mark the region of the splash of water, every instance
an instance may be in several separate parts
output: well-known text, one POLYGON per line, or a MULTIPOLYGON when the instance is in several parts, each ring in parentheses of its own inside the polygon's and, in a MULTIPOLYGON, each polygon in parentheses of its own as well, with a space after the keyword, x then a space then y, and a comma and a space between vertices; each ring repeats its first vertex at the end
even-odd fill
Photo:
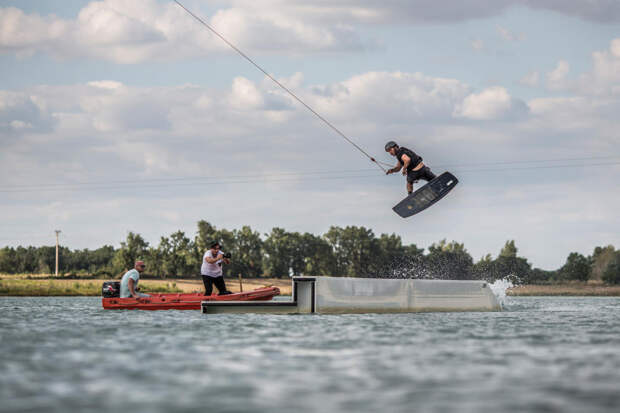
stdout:
POLYGON ((507 296, 506 291, 510 288, 514 286, 510 276, 494 281, 493 283, 489 283, 489 287, 496 297, 500 305, 503 307, 505 306, 507 300, 507 296))

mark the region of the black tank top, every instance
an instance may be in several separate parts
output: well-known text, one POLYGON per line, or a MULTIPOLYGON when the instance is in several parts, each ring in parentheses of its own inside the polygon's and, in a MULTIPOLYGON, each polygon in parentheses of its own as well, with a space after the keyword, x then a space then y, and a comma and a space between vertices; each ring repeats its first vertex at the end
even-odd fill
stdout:
POLYGON ((415 168, 420 162, 424 159, 418 155, 410 149, 404 147, 400 147, 396 153, 396 157, 403 166, 405 163, 402 158, 402 155, 407 155, 411 160, 407 169, 408 172, 415 168))

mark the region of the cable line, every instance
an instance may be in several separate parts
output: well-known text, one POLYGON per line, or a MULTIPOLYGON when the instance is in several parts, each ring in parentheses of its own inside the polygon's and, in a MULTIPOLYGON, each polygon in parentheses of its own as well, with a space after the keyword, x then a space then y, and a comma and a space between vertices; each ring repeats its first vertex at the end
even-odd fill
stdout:
POLYGON ((322 116, 289 89, 271 75, 253 60, 209 25, 202 19, 187 8, 177 0, 173 1, 208 29, 249 62, 295 99, 304 106, 333 130, 367 157, 385 172, 385 168, 364 150, 330 122, 322 116))
MULTIPOLYGON (((329 171, 329 176, 306 176, 302 173, 294 174, 281 174, 228 177, 221 176, 208 178, 210 182, 193 182, 177 183, 174 187, 187 186, 216 185, 258 183, 273 183, 324 180, 338 180, 356 178, 379 178, 375 173, 371 174, 343 175, 338 176, 329 171), (253 179, 238 179, 240 178, 255 178, 253 179)), ((9 189, 0 189, 0 193, 54 192, 69 191, 99 190, 114 189, 119 190, 136 188, 140 189, 170 187, 165 183, 157 183, 158 179, 150 181, 124 181, 129 185, 120 187, 117 185, 111 186, 114 181, 107 182, 91 183, 87 187, 81 186, 86 184, 60 184, 56 187, 41 186, 35 189, 30 186, 14 186, 9 189)), ((620 165, 620 161, 606 162, 583 164, 541 165, 535 166, 501 167, 478 169, 455 169, 460 173, 471 173, 497 171, 517 171, 547 169, 570 168, 620 165)), ((374 171, 369 169, 345 171, 349 173, 360 173, 374 171)), ((185 179, 183 178, 171 178, 175 179, 185 179)))
MULTIPOLYGON (((35 189, 40 188, 48 190, 52 187, 72 187, 115 184, 124 185, 137 185, 153 183, 160 183, 186 181, 194 181, 196 185, 203 183, 208 184, 212 181, 219 181, 223 183, 230 179, 256 178, 253 181, 270 181, 263 178, 297 177, 302 178, 314 175, 339 175, 344 178, 353 176, 345 176, 341 174, 350 174, 370 172, 375 169, 362 169, 338 170, 324 170, 269 173, 259 175, 255 174, 243 175, 195 176, 116 180, 56 183, 23 184, 9 185, 0 185, 0 192, 8 192, 12 190, 35 189)), ((564 158, 533 160, 507 161, 485 162, 461 164, 456 163, 440 164, 434 164, 435 167, 450 168, 455 170, 468 172, 489 170, 489 169, 475 169, 463 170, 462 168, 509 165, 517 164, 567 162, 582 161, 609 160, 618 159, 620 156, 585 157, 579 158, 564 158)), ((588 163, 542 166, 543 168, 615 165, 617 161, 603 163, 588 163)), ((521 168, 494 168, 490 170, 496 171, 520 169, 536 169, 542 167, 533 165, 521 168)))

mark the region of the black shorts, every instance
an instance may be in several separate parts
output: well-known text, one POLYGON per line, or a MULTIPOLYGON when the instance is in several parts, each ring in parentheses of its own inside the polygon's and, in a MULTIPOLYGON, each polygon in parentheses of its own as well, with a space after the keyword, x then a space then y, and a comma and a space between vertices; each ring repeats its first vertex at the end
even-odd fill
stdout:
POLYGON ((428 166, 425 166, 419 170, 415 171, 412 170, 407 173, 407 182, 412 184, 415 181, 422 179, 428 181, 430 181, 437 176, 432 172, 428 166))
POLYGON ((202 277, 205 288, 205 296, 211 296, 213 289, 214 284, 217 288, 220 295, 231 294, 226 290, 225 282, 223 276, 213 277, 203 274, 202 277))

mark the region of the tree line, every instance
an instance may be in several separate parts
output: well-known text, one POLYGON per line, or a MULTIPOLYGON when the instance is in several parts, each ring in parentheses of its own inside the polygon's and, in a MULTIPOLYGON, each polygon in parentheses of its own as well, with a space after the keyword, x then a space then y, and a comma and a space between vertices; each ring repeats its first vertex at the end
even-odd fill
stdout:
MULTIPOLYGON (((245 277, 276 277, 325 275, 359 277, 463 279, 484 279, 490 281, 510 276, 513 282, 528 284, 543 284, 594 279, 613 284, 620 283, 620 251, 611 246, 596 247, 590 257, 574 252, 569 254, 564 265, 557 270, 547 271, 532 267, 526 258, 519 256, 514 240, 508 240, 495 259, 489 253, 475 263, 463 244, 444 240, 434 243, 425 250, 413 244, 404 245, 400 236, 393 234, 375 235, 371 229, 354 226, 341 227, 333 226, 321 237, 310 233, 290 232, 278 227, 263 235, 247 226, 235 230, 219 229, 202 219, 192 239, 180 230, 167 237, 161 237, 157 245, 150 245, 141 235, 130 232, 119 248, 107 245, 97 249, 72 250, 60 246, 59 271, 64 275, 85 275, 117 277, 133 266, 135 259, 144 259, 148 265, 145 277, 164 278, 198 276, 203 255, 212 241, 217 239, 222 245, 224 251, 232 253, 232 263, 224 267, 227 276, 241 274, 245 277)), ((0 250, 0 273, 52 273, 55 266, 55 246, 31 247, 5 247, 0 250)))

